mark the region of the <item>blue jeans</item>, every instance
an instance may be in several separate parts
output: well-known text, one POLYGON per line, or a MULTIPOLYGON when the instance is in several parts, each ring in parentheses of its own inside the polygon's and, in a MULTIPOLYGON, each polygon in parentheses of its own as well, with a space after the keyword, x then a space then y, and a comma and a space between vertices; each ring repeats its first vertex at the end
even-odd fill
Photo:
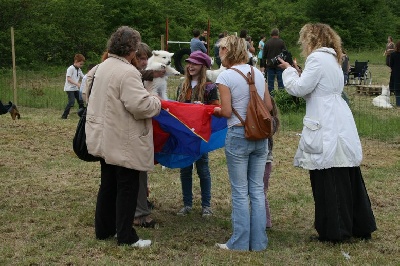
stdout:
POLYGON ((264 186, 263 179, 268 150, 268 140, 250 141, 244 138, 244 127, 238 127, 234 126, 228 129, 225 144, 225 151, 227 162, 228 172, 231 185, 232 201, 232 223, 233 231, 232 235, 226 244, 229 249, 238 250, 245 250, 260 251, 266 249, 268 242, 268 238, 266 232, 266 216, 264 186))
POLYGON ((268 68, 267 71, 267 79, 268 89, 270 93, 274 90, 274 86, 275 76, 276 76, 278 84, 278 88, 284 88, 282 77, 283 70, 279 68, 268 68))
MULTIPOLYGON (((202 155, 202 157, 195 162, 198 176, 199 176, 200 180, 201 195, 202 207, 210 207, 211 195, 211 179, 208 162, 209 161, 208 157, 208 153, 202 155)), ((180 174, 182 189, 183 198, 184 206, 192 207, 193 196, 192 191, 192 175, 193 165, 180 169, 180 174)))
POLYGON ((77 103, 78 101, 79 108, 83 108, 84 106, 83 100, 81 100, 79 95, 79 91, 66 91, 68 98, 68 102, 62 115, 64 118, 68 117, 70 110, 74 105, 76 99, 77 103))

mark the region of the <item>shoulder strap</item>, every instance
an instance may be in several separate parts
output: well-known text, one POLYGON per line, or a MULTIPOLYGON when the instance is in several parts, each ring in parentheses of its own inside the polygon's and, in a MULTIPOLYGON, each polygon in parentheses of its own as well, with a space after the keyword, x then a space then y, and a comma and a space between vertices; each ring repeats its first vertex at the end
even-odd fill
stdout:
POLYGON ((254 79, 254 71, 253 66, 249 66, 251 67, 251 73, 249 72, 247 73, 247 77, 239 70, 235 68, 229 68, 237 72, 246 80, 249 85, 255 84, 254 79))
POLYGON ((93 74, 93 78, 92 79, 89 87, 89 91, 86 102, 88 102, 92 89, 95 78, 95 73, 97 72, 98 68, 100 65, 100 63, 95 70, 93 74))
MULTIPOLYGON (((254 71, 253 66, 249 66, 251 67, 251 72, 252 73, 248 72, 247 77, 239 70, 235 68, 229 68, 239 73, 246 81, 249 85, 249 87, 250 91, 252 87, 251 85, 255 86, 254 85, 254 71)), ((237 116, 243 125, 245 124, 245 122, 235 109, 232 106, 232 109, 233 113, 237 116)))
POLYGON ((247 83, 249 83, 249 79, 239 70, 235 68, 229 68, 232 70, 236 71, 238 73, 245 79, 247 83))

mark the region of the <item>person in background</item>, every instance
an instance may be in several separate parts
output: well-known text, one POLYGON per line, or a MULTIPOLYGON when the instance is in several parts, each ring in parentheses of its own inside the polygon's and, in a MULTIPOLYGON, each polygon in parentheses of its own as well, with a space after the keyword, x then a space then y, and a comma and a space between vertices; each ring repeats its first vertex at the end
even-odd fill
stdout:
MULTIPOLYGON (((85 74, 82 79, 79 92, 79 99, 83 101, 82 92, 86 90, 85 89, 86 84, 87 74, 85 74)), ((89 72, 92 68, 96 66, 96 64, 89 64, 88 67, 87 72, 89 72)))
POLYGON ((7 114, 5 113, 10 113, 11 116, 14 121, 16 119, 14 118, 20 119, 20 114, 18 110, 17 106, 10 101, 9 102, 9 103, 5 105, 0 101, 0 115, 7 114))
POLYGON ((246 29, 242 29, 240 32, 239 37, 245 39, 246 43, 247 50, 246 50, 248 54, 249 61, 247 62, 249 65, 253 65, 252 57, 255 52, 255 47, 254 49, 253 43, 250 36, 249 37, 246 29))
POLYGON ((201 40, 206 47, 207 43, 208 31, 206 30, 205 29, 199 38, 200 42, 201 40))
MULTIPOLYGON (((217 89, 217 85, 206 79, 206 71, 211 65, 211 58, 206 54, 200 51, 195 51, 185 60, 187 63, 185 69, 185 77, 181 85, 179 85, 177 95, 177 101, 188 103, 211 104, 219 105, 219 101, 217 89)), ((211 207, 211 176, 209 166, 209 160, 208 153, 204 153, 194 164, 196 165, 197 173, 200 179, 202 213, 202 217, 207 217, 213 214, 211 207)), ((180 177, 181 181, 184 207, 178 211, 177 215, 182 216, 189 214, 192 210, 192 203, 193 199, 192 188, 192 179, 193 165, 180 169, 180 177)))
POLYGON ((385 56, 386 60, 386 65, 390 67, 390 57, 391 53, 393 53, 395 49, 395 45, 391 36, 388 36, 386 47, 386 48, 383 54, 385 56))
POLYGON ((263 57, 266 61, 266 73, 269 93, 270 92, 271 94, 274 89, 275 77, 276 77, 278 85, 278 89, 283 89, 284 85, 282 81, 282 69, 273 64, 271 60, 278 55, 284 50, 287 50, 284 42, 279 36, 279 30, 275 27, 271 32, 271 38, 265 43, 263 51, 263 57))
POLYGON ((265 44, 266 36, 264 35, 262 35, 260 40, 259 43, 258 47, 259 51, 257 56, 260 62, 260 70, 263 74, 265 71, 265 59, 263 59, 263 49, 265 44))
MULTIPOLYGON (((84 100, 82 95, 85 90, 87 77, 87 75, 86 73, 82 79, 79 92, 79 98, 81 101, 85 101, 84 100)), ((77 113, 78 113, 79 117, 80 116, 83 114, 84 108, 80 108, 77 113)), ((89 64, 88 69, 88 73, 94 66, 95 68, 96 64, 89 64)))
POLYGON ((341 65, 344 77, 344 85, 346 85, 348 84, 349 76, 350 66, 349 62, 349 58, 345 50, 342 51, 341 65))
MULTIPOLYGON (((137 203, 133 225, 148 228, 157 228, 158 226, 156 221, 150 217, 151 213, 151 209, 148 203, 148 173, 145 171, 140 171, 139 178, 139 187, 137 203)), ((136 52, 136 57, 133 64, 134 64, 142 75, 142 80, 148 80, 152 82, 153 78, 162 77, 165 75, 165 69, 161 70, 144 70, 147 66, 149 57, 153 56, 150 48, 147 44, 142 42, 139 46, 136 52)))
POLYGON ((394 52, 390 54, 390 63, 391 73, 390 77, 389 88, 391 92, 394 92, 395 96, 395 105, 400 108, 400 41, 398 41, 395 46, 394 52))
MULTIPOLYGON (((248 35, 245 39, 247 43, 249 43, 251 48, 253 48, 250 50, 254 50, 255 52, 254 43, 252 40, 251 36, 248 35)), ((249 48, 248 57, 249 55, 249 60, 248 64, 253 66, 254 65, 253 56, 254 58, 254 54, 252 51, 251 53, 249 48)))
POLYGON ((214 107, 214 115, 227 118, 228 128, 225 143, 225 152, 231 189, 232 205, 232 224, 233 232, 229 240, 225 243, 216 243, 217 248, 229 250, 260 251, 267 248, 268 240, 266 232, 266 215, 263 177, 268 153, 268 139, 252 141, 245 138, 245 130, 238 117, 232 113, 232 108, 236 110, 241 117, 245 120, 250 97, 248 82, 240 74, 233 70, 234 68, 246 75, 253 69, 255 85, 258 93, 265 102, 268 110, 272 110, 271 100, 263 74, 258 69, 248 65, 247 43, 244 39, 232 35, 224 38, 220 42, 220 55, 223 66, 228 68, 217 77, 217 83, 221 101, 221 107, 214 107))
POLYGON ((221 60, 219 56, 219 41, 224 37, 224 33, 220 33, 218 36, 218 40, 215 42, 214 47, 214 53, 215 61, 218 67, 219 69, 221 65, 221 60))
POLYGON ((84 104, 82 98, 79 91, 81 86, 80 81, 84 76, 84 75, 81 69, 85 62, 85 57, 81 54, 76 54, 74 57, 74 62, 67 70, 66 75, 66 79, 64 87, 64 90, 67 94, 68 98, 68 102, 62 115, 60 119, 67 119, 69 114, 70 110, 74 105, 75 99, 79 105, 79 109, 84 108, 84 104))
POLYGON ((336 243, 345 241, 352 237, 364 239, 371 239, 371 233, 376 230, 376 224, 371 205, 360 169, 360 165, 362 158, 362 149, 355 122, 349 106, 341 96, 344 85, 344 76, 340 66, 342 56, 341 37, 328 25, 320 23, 313 24, 309 23, 303 26, 299 35, 299 42, 302 50, 302 54, 306 59, 305 66, 301 75, 288 63, 279 58, 280 66, 283 70, 283 81, 287 92, 292 95, 305 98, 306 104, 306 114, 303 120, 303 129, 297 151, 294 160, 294 165, 309 170, 311 184, 315 205, 315 220, 314 225, 318 235, 317 240, 336 243))
MULTIPOLYGON (((273 153, 272 155, 273 143, 273 137, 268 138, 268 151, 267 160, 265 166, 263 181, 264 181, 265 206, 266 210, 266 218, 267 220, 266 225, 266 229, 268 229, 272 227, 272 218, 271 218, 269 202, 267 196, 267 194, 269 186, 269 181, 272 169, 273 153)), ((274 134, 278 131, 280 124, 278 109, 273 97, 271 97, 272 108, 271 112, 272 118, 273 116, 274 122, 273 128, 274 130, 274 134)))
POLYGON ((196 29, 194 30, 193 31, 193 37, 190 42, 190 46, 191 52, 198 51, 200 50, 201 51, 204 53, 207 53, 207 49, 202 41, 199 39, 200 35, 200 31, 196 29))
POLYGON ((108 58, 96 67, 95 72, 89 71, 87 80, 94 83, 92 87, 87 86, 88 101, 86 127, 86 141, 89 154, 100 157, 101 175, 101 182, 97 198, 95 217, 95 231, 97 239, 102 240, 112 237, 116 235, 118 245, 127 245, 142 248, 151 246, 151 240, 143 240, 139 238, 134 228, 132 227, 136 208, 139 188, 139 175, 141 171, 146 172, 154 168, 154 155, 152 118, 160 113, 161 103, 159 97, 150 94, 143 86, 140 72, 131 63, 141 42, 140 32, 124 25, 115 31, 109 39, 107 44, 108 58))

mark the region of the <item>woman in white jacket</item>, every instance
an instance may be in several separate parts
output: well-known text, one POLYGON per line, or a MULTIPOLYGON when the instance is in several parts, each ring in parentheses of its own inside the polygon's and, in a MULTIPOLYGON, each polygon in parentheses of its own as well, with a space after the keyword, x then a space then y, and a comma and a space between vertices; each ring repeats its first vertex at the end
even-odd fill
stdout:
POLYGON ((306 58, 305 67, 300 76, 297 70, 288 63, 282 60, 280 67, 284 69, 283 80, 286 91, 291 95, 304 98, 306 102, 306 114, 303 120, 303 129, 297 152, 294 159, 294 165, 309 170, 311 183, 315 204, 315 227, 319 235, 317 239, 321 241, 340 242, 355 237, 370 239, 372 232, 376 230, 375 220, 359 166, 362 159, 362 148, 353 116, 346 102, 342 99, 341 94, 343 90, 344 78, 340 63, 342 54, 341 39, 334 30, 325 24, 306 24, 300 31, 299 42, 302 48, 302 55, 306 58))

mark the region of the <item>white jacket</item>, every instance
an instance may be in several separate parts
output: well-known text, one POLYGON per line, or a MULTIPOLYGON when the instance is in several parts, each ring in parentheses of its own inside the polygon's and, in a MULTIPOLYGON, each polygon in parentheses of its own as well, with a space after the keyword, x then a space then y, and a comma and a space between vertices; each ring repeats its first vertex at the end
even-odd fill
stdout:
POLYGON ((305 63, 305 67, 300 77, 295 69, 292 67, 287 68, 282 75, 285 88, 288 93, 295 96, 304 98, 306 102, 306 114, 303 120, 303 129, 297 152, 294 159, 294 165, 310 170, 331 168, 334 167, 352 167, 360 165, 362 158, 362 148, 353 116, 349 107, 341 96, 343 89, 344 79, 342 70, 334 55, 336 55, 335 51, 330 48, 323 47, 316 50, 309 55, 305 63))

